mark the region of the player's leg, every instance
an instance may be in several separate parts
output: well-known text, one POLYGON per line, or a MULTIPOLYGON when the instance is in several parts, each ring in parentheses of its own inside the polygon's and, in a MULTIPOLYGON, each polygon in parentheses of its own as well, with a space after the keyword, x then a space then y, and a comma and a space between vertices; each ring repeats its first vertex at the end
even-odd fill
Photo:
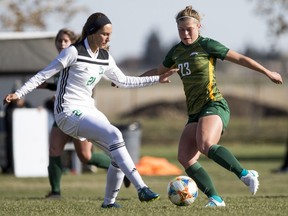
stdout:
POLYGON ((203 117, 199 118, 199 123, 197 129, 197 134, 200 134, 197 137, 198 148, 201 152, 214 161, 226 169, 232 172, 246 184, 253 195, 257 192, 259 186, 258 175, 256 171, 244 169, 244 168, 236 158, 228 149, 223 146, 218 145, 222 133, 226 128, 229 122, 230 116, 230 112, 227 104, 225 100, 221 100, 223 101, 214 102, 209 105, 205 110, 203 117), (214 115, 205 116, 208 111, 214 115))
MULTIPOLYGON (((148 201, 156 199, 160 196, 154 193, 149 189, 136 169, 134 163, 129 154, 127 150, 121 133, 119 129, 112 125, 102 113, 96 115, 86 115, 81 121, 79 127, 79 131, 78 135, 86 138, 92 141, 92 143, 96 145, 104 150, 110 155, 115 162, 114 171, 118 167, 124 172, 127 177, 136 188, 138 191, 139 199, 142 201, 148 201)), ((110 188, 118 193, 120 188, 110 188)), ((105 200, 109 200, 108 199, 105 195, 105 200)), ((122 184, 123 179, 122 177, 121 182, 122 184)), ((108 202, 104 204, 109 204, 108 202)), ((113 166, 113 163, 110 165, 113 166)))
POLYGON ((208 174, 198 161, 198 159, 201 153, 198 150, 196 140, 197 122, 187 124, 183 131, 179 142, 178 153, 178 159, 181 164, 184 168, 187 175, 193 179, 196 183, 199 189, 210 199, 214 198, 219 200, 222 206, 225 205, 224 201, 220 197, 209 175, 208 174))
POLYGON ((106 184, 104 201, 102 205, 103 208, 107 208, 116 207, 116 208, 120 207, 115 201, 122 184, 124 176, 124 174, 122 171, 114 161, 112 161, 107 173, 106 184))
POLYGON ((78 139, 73 138, 73 142, 75 147, 75 149, 80 160, 82 162, 89 165, 93 165, 100 168, 107 169, 108 169, 111 161, 109 156, 108 155, 104 153, 100 153, 94 152, 92 150, 92 143, 85 140, 82 141, 78 139))
MULTIPOLYGON (((109 168, 111 161, 110 157, 105 153, 101 153, 95 152, 92 151, 92 143, 87 141, 87 140, 82 141, 78 139, 73 138, 73 140, 77 154, 81 162, 82 162, 88 165, 93 165, 100 168, 107 169, 109 168)), ((125 175, 124 178, 125 187, 129 187, 131 182, 130 181, 125 175)))
POLYGON ((61 183, 62 169, 61 156, 63 152, 65 144, 66 144, 69 138, 69 136, 64 133, 55 125, 53 125, 53 126, 50 133, 49 140, 49 161, 48 170, 49 180, 51 188, 51 192, 45 196, 48 198, 58 198, 60 197, 61 189, 61 183))
MULTIPOLYGON (((207 156, 208 152, 210 148, 214 144, 219 142, 221 136, 222 130, 222 122, 219 116, 215 115, 211 115, 209 116, 205 116, 200 118, 198 124, 197 123, 196 137, 197 147, 199 151, 207 156)), ((225 206, 225 204, 221 197, 213 192, 213 194, 208 195, 209 201, 206 206, 207 207, 220 206, 225 206)))
POLYGON ((288 136, 286 139, 286 149, 284 157, 284 160, 282 164, 279 168, 273 169, 272 172, 277 173, 287 173, 288 171, 288 136))
POLYGON ((243 168, 239 162, 232 153, 222 146, 218 145, 223 129, 223 124, 222 120, 219 115, 210 115, 208 116, 204 116, 200 118, 197 128, 197 142, 199 151, 223 167, 233 172, 239 177, 242 172, 243 168))

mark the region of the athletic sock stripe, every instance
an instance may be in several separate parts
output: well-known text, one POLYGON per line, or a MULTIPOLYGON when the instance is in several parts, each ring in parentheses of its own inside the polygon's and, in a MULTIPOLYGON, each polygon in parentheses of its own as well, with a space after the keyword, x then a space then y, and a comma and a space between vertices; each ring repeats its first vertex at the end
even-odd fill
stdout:
POLYGON ((119 168, 119 167, 116 162, 112 161, 111 160, 111 165, 117 168, 119 168))
POLYGON ((115 144, 109 146, 109 150, 110 152, 116 150, 116 149, 121 148, 125 146, 125 143, 123 142, 115 144))

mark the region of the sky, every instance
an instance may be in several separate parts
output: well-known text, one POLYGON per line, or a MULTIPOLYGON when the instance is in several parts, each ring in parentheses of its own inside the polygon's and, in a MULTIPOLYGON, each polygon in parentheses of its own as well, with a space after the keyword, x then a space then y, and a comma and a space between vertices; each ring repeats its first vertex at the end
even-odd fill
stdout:
MULTIPOLYGON (((72 18, 70 23, 66 25, 77 33, 81 33, 83 26, 89 15, 95 12, 103 12, 109 17, 113 25, 113 31, 110 44, 111 55, 118 61, 128 57, 138 57, 142 56, 148 38, 153 30, 157 32, 162 46, 171 47, 175 41, 179 40, 175 19, 177 13, 188 5, 190 5, 202 15, 202 27, 201 34, 205 37, 209 37, 214 39, 234 50, 239 52, 244 51, 248 44, 260 50, 269 50, 272 44, 272 42, 268 34, 266 22, 261 16, 255 14, 255 0, 236 0, 238 1, 229 0, 141 0, 77 0, 77 3, 84 5, 89 9, 88 15, 82 13, 72 18)), ((277 42, 276 49, 283 50, 288 47, 287 39, 288 35, 277 42)), ((57 22, 53 21, 49 26, 48 30, 53 31, 58 31, 62 26, 57 22)))

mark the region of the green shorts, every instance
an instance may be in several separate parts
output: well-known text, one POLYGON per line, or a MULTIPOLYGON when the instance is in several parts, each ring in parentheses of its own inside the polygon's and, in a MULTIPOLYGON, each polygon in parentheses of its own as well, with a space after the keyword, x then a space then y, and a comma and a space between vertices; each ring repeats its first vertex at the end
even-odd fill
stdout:
POLYGON ((187 124, 194 122, 198 122, 201 117, 206 116, 213 115, 217 115, 221 118, 223 125, 223 130, 224 132, 227 127, 230 119, 230 112, 229 107, 226 100, 224 99, 223 99, 219 101, 211 101, 206 104, 202 109, 201 111, 195 114, 189 115, 188 121, 187 124))

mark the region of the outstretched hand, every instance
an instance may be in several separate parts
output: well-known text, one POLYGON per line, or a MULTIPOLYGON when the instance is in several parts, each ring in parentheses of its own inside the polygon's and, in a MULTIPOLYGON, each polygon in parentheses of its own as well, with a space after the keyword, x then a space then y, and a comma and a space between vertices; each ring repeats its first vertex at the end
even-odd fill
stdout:
POLYGON ((276 72, 272 72, 270 73, 269 73, 268 77, 269 77, 271 81, 277 84, 283 84, 283 82, 282 78, 280 74, 276 72))
POLYGON ((10 94, 9 94, 4 98, 3 103, 3 105, 10 103, 13 101, 17 100, 20 98, 14 93, 10 94))
POLYGON ((171 82, 168 77, 174 74, 175 73, 177 73, 179 69, 177 68, 173 68, 175 69, 172 69, 160 75, 159 76, 159 82, 162 83, 169 83, 171 82))

